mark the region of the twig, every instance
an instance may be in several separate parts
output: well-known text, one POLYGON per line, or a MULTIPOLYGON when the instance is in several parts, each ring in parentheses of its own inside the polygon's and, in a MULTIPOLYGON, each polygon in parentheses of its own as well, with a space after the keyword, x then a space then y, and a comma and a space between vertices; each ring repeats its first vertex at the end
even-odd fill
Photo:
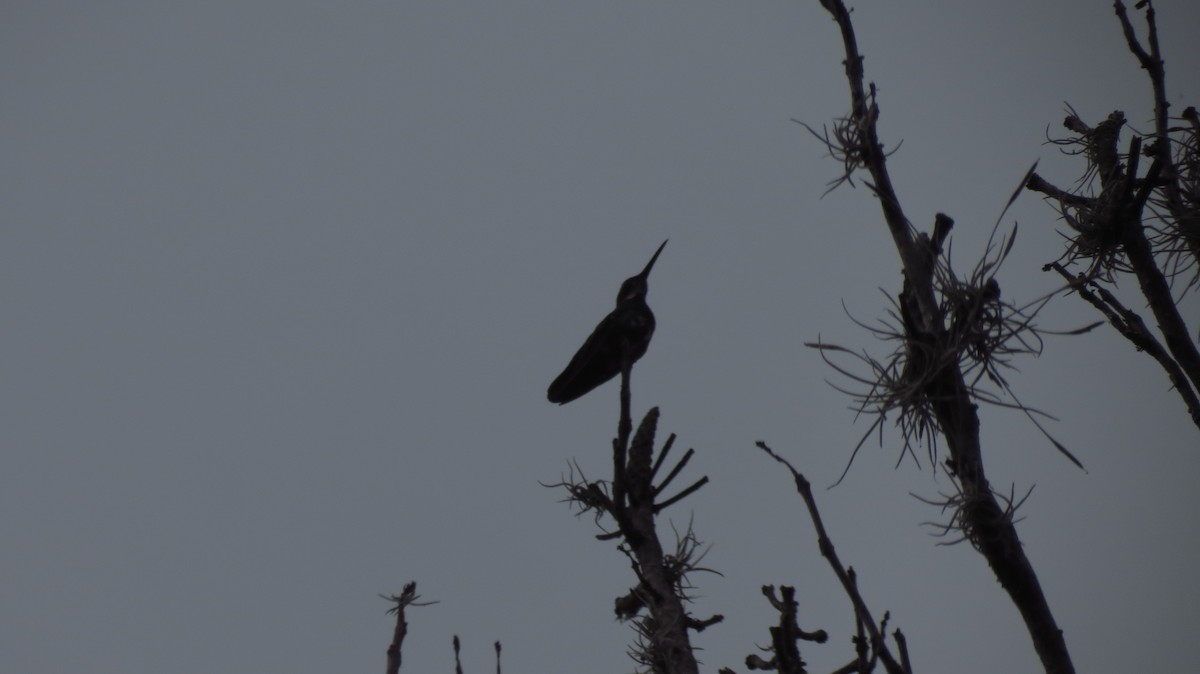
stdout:
POLYGON ((869 633, 872 647, 878 654, 889 674, 904 674, 901 667, 891 654, 865 602, 858 591, 857 586, 839 559, 821 518, 808 480, 787 461, 772 450, 762 441, 758 441, 756 445, 774 459, 788 468, 792 475, 798 492, 804 501, 817 534, 820 553, 825 557, 854 606, 855 612, 869 633))

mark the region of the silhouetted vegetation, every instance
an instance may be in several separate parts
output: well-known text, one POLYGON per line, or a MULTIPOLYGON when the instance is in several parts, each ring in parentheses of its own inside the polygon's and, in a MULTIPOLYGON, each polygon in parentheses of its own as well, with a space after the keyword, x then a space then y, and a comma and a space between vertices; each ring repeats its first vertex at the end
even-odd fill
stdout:
MULTIPOLYGON (((892 348, 882 359, 826 342, 808 344, 845 377, 857 410, 875 417, 863 440, 894 422, 906 454, 917 460, 917 446, 948 475, 954 491, 930 502, 946 514, 939 531, 951 542, 967 542, 982 555, 1021 616, 1046 674, 1074 673, 1071 654, 1016 529, 1016 511, 1024 501, 1014 488, 1000 492, 988 482, 980 433, 980 405, 996 405, 1020 410, 1058 452, 1082 470, 1082 463, 1039 424, 1040 411, 1022 404, 1007 377, 1014 359, 1041 352, 1044 333, 1034 321, 1054 295, 1020 303, 1002 295, 999 271, 1016 243, 1016 228, 1002 230, 1003 213, 1026 189, 1044 194, 1070 230, 1065 251, 1045 267, 1067 281, 1058 294, 1078 295, 1133 344, 1163 368, 1194 422, 1200 427, 1200 358, 1194 330, 1179 311, 1179 298, 1200 281, 1200 118, 1193 106, 1171 117, 1154 10, 1149 1, 1140 2, 1148 37, 1143 45, 1122 1, 1113 4, 1128 47, 1151 79, 1154 101, 1154 129, 1121 136, 1128 126, 1120 110, 1091 127, 1072 110, 1064 123, 1070 136, 1052 141, 1083 160, 1082 177, 1063 190, 1031 169, 1017 183, 995 225, 984 255, 963 272, 953 264, 946 245, 955 224, 950 215, 938 214, 926 233, 910 222, 894 185, 877 125, 881 108, 875 85, 866 78, 850 12, 841 0, 819 0, 841 31, 850 111, 821 130, 808 127, 843 167, 828 189, 862 182, 879 201, 886 230, 897 250, 903 281, 884 320, 865 327, 892 348), (1156 328, 1117 297, 1116 284, 1125 275, 1135 279, 1156 328)), ((634 356, 622 360, 618 430, 612 442, 613 474, 605 480, 588 480, 578 462, 557 485, 577 512, 594 516, 600 541, 614 541, 633 571, 633 587, 615 598, 615 614, 636 630, 630 654, 643 672, 692 674, 700 669, 689 635, 722 621, 720 614, 698 619, 690 611, 696 573, 717 571, 702 566, 706 548, 690 525, 665 545, 656 525, 658 515, 705 485, 705 476, 668 496, 666 492, 694 456, 690 448, 669 471, 664 469, 676 438, 672 433, 655 454, 659 409, 651 407, 633 433, 629 386, 634 356)), ((860 593, 855 572, 839 558, 805 475, 761 441, 758 447, 788 470, 815 530, 817 546, 854 609, 853 652, 836 672, 912 674, 907 641, 887 612, 878 618, 860 593)), ((779 614, 763 650, 745 657, 745 668, 797 674, 808 672, 800 644, 826 644, 828 631, 802 627, 814 619, 800 612, 793 587, 764 585, 763 596, 779 614)), ((388 653, 390 673, 399 670, 405 606, 419 604, 412 584, 393 598, 397 635, 388 653)), ((1094 329, 1102 320, 1070 332, 1094 329)))

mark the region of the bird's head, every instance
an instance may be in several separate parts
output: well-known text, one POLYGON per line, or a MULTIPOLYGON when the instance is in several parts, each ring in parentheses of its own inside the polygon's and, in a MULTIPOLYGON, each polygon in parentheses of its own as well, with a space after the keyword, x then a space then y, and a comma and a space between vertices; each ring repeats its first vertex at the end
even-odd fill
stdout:
POLYGON ((634 298, 646 296, 648 289, 648 277, 652 268, 668 240, 664 240, 643 270, 637 275, 626 279, 622 284, 619 291, 617 299, 617 305, 634 298))

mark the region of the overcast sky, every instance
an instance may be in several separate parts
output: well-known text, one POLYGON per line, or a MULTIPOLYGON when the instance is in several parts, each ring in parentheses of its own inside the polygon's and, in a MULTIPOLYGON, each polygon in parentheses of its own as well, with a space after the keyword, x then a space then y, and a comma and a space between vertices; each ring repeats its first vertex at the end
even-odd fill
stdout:
MULTIPOLYGON (((774 622, 759 585, 796 584, 803 627, 828 629, 832 642, 802 649, 816 673, 850 660, 853 620, 787 475, 753 447, 762 438, 822 487, 835 481, 870 420, 854 418, 831 370, 802 342, 822 339, 887 354, 845 315, 875 321, 899 287, 899 262, 869 191, 845 187, 820 198, 839 167, 793 118, 819 126, 849 109, 838 31, 817 2, 29 2, 9 0, 0 9, 0 302, 4 318, 0 367, 0 672, 379 672, 392 627, 381 599, 411 579, 435 606, 411 611, 404 671, 450 671, 452 634, 461 635, 468 672, 491 671, 493 640, 502 640, 507 672, 628 672, 629 627, 613 620, 612 601, 635 582, 626 559, 538 482, 556 482, 574 459, 594 479, 605 474, 618 411, 615 383, 561 408, 545 401, 545 388, 662 240, 671 237, 649 281, 659 332, 634 374, 634 408, 662 407, 661 429, 698 451, 685 477, 713 482, 663 517, 713 544, 693 612, 727 618, 695 639, 707 671, 741 664, 774 622)), ((1200 437, 1158 368, 1106 328, 1085 336, 1050 338, 1040 359, 1023 359, 1011 381, 1022 400, 1060 418, 1047 426, 1089 469, 1077 471, 1018 413, 984 409, 985 460, 996 488, 1034 489, 1019 529, 1080 672, 1185 671, 1195 666, 1200 437)), ((1105 0, 971 3, 856 2, 853 17, 879 99, 893 176, 909 218, 926 230, 939 210, 955 217, 954 257, 969 266, 1022 174, 1037 159, 1046 178, 1070 186, 1083 166, 1048 144, 1070 104, 1091 123, 1120 108, 1136 128, 1149 129, 1149 88, 1105 0)), ((952 489, 945 476, 900 457, 892 428, 867 445, 842 486, 817 496, 842 559, 856 568, 867 603, 906 632, 918 672, 1011 673, 1039 668, 1018 613, 970 547, 941 547, 921 523, 945 517, 916 499, 952 489)), ((1033 300, 1057 286, 1039 267, 1062 251, 1053 210, 1025 194, 1003 219, 1021 231, 1000 281, 1006 298, 1033 300)), ((1190 0, 1157 2, 1173 110, 1200 103, 1200 12, 1190 0)), ((1039 322, 1048 329, 1078 328, 1095 318, 1077 297, 1053 300, 1039 322)))

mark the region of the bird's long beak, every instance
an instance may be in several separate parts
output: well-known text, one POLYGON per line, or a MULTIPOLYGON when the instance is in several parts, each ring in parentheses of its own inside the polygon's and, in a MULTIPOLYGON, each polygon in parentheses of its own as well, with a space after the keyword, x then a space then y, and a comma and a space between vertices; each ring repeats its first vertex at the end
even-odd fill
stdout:
POLYGON ((669 239, 661 244, 639 276, 643 278, 647 278, 654 264, 667 243, 669 239))

